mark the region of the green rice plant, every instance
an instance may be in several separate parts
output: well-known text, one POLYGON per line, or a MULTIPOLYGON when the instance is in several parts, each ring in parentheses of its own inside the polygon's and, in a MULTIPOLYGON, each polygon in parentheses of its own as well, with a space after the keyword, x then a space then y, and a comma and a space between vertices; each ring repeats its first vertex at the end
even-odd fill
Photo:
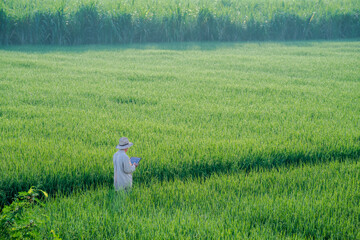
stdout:
POLYGON ((103 239, 135 238, 148 239, 167 239, 171 238, 190 239, 198 238, 205 239, 233 238, 242 239, 358 239, 360 222, 358 217, 360 213, 359 202, 360 191, 358 182, 360 170, 359 160, 355 159, 313 165, 302 164, 298 167, 281 167, 270 171, 265 170, 234 174, 217 174, 205 179, 177 180, 166 182, 153 181, 145 186, 136 182, 130 194, 115 193, 112 188, 103 187, 85 192, 78 192, 70 197, 61 197, 53 198, 42 208, 34 209, 37 216, 46 213, 49 217, 40 228, 40 232, 45 239, 51 229, 56 229, 62 239, 82 238, 103 239))
POLYGON ((99 185, 111 186, 113 181, 112 157, 119 137, 126 136, 135 143, 129 154, 143 157, 144 161, 134 174, 134 181, 145 183, 154 179, 161 181, 211 176, 216 173, 227 173, 276 168, 286 165, 296 165, 302 162, 315 163, 347 158, 357 159, 360 153, 359 110, 359 42, 298 42, 276 43, 186 43, 130 45, 125 47, 105 46, 61 47, 3 47, 0 51, 0 130, 0 200, 2 204, 9 203, 16 193, 39 183, 43 183, 43 189, 51 194, 60 191, 67 195, 77 190, 99 185))

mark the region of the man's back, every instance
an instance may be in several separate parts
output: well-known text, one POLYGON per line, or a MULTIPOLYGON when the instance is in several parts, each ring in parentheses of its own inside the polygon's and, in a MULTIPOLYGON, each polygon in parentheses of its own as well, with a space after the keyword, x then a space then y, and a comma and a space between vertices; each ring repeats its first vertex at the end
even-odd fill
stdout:
POLYGON ((129 157, 126 154, 124 150, 119 150, 119 151, 115 153, 113 157, 114 169, 114 182, 115 190, 125 189, 126 188, 130 188, 132 185, 132 172, 135 171, 135 166, 131 165, 129 157))

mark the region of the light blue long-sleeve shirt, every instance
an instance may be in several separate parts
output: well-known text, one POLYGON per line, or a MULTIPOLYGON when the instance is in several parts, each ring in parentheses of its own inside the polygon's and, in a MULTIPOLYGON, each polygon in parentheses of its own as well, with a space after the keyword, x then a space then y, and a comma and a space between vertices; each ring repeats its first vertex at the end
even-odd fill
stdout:
POLYGON ((113 157, 114 169, 114 184, 115 190, 125 189, 126 188, 130 188, 132 185, 132 174, 135 170, 135 166, 131 164, 129 157, 126 154, 124 150, 119 150, 119 151, 115 153, 113 157))

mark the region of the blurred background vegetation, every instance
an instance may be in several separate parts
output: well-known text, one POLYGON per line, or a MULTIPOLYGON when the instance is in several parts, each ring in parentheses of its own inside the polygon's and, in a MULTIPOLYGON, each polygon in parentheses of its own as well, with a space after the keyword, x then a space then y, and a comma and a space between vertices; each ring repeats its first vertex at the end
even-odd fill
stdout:
POLYGON ((303 0, 299 1, 285 0, 257 1, 221 0, 217 1, 203 0, 115 0, 81 0, 77 1, 61 0, 16 0, 12 1, 0 0, 0 44, 4 45, 15 44, 46 44, 61 45, 94 44, 112 44, 154 42, 211 41, 249 41, 282 40, 331 39, 355 38, 360 37, 360 1, 354 0, 303 0))

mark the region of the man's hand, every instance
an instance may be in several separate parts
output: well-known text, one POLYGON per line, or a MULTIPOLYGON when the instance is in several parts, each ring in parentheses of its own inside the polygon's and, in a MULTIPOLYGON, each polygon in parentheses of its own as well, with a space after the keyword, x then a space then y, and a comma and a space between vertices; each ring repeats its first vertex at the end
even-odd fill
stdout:
POLYGON ((137 169, 138 165, 137 163, 133 163, 133 164, 137 169))

